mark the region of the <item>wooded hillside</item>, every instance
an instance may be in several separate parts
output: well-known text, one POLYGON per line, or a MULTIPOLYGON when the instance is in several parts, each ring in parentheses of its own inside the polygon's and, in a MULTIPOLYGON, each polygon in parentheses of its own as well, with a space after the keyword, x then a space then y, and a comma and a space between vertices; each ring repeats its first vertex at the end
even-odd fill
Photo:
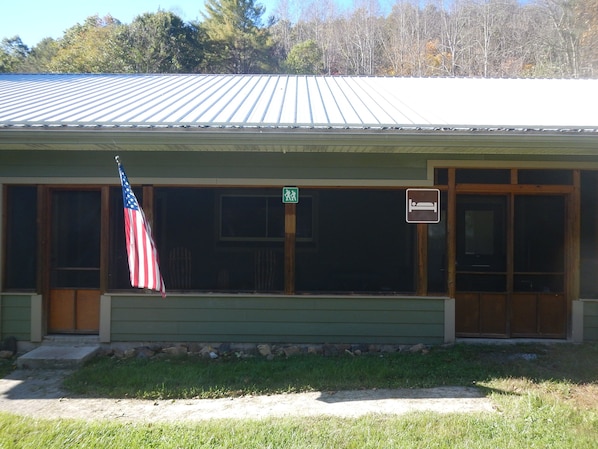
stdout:
POLYGON ((160 11, 140 14, 128 25, 113 17, 90 17, 82 24, 75 24, 58 39, 47 38, 30 48, 17 36, 4 38, 0 46, 0 72, 105 73, 283 73, 349 75, 504 77, 598 77, 598 0, 539 0, 521 3, 516 0, 398 0, 384 12, 378 0, 356 0, 352 9, 341 12, 334 0, 314 0, 303 2, 280 0, 275 11, 267 13, 257 0, 206 0, 202 21, 189 24, 172 12, 160 11))

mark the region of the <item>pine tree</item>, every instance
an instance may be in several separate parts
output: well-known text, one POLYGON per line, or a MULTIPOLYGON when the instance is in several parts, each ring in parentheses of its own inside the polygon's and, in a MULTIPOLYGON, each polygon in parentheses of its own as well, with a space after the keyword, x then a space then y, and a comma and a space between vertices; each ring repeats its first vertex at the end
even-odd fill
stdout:
POLYGON ((274 46, 268 28, 262 25, 261 18, 264 12, 264 7, 253 0, 206 0, 204 21, 201 25, 207 39, 206 46, 206 71, 217 73, 230 73, 241 74, 266 72, 272 69, 272 55, 274 46))

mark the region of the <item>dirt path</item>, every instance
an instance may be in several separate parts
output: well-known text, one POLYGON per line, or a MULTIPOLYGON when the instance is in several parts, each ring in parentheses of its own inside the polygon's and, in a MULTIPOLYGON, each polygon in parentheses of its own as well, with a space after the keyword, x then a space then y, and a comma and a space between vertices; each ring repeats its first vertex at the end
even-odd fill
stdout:
POLYGON ((388 414, 400 414, 417 411, 432 411, 441 413, 494 412, 494 407, 491 401, 474 388, 458 387, 444 387, 424 389, 370 390, 329 392, 318 392, 264 396, 250 396, 226 399, 168 400, 144 400, 93 398, 81 398, 69 396, 61 387, 62 381, 69 372, 57 370, 17 370, 0 381, 0 411, 41 418, 70 418, 90 420, 116 420, 126 422, 154 422, 197 421, 211 419, 260 419, 274 417, 322 416, 355 417, 373 413, 388 414))

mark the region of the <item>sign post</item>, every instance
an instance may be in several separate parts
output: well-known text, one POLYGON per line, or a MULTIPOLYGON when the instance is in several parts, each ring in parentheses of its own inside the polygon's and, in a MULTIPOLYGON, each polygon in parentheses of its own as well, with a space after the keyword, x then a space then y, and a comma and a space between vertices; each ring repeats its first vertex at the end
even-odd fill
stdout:
POLYGON ((440 189, 431 189, 415 188, 415 189, 406 189, 406 219, 407 223, 440 223, 440 189))

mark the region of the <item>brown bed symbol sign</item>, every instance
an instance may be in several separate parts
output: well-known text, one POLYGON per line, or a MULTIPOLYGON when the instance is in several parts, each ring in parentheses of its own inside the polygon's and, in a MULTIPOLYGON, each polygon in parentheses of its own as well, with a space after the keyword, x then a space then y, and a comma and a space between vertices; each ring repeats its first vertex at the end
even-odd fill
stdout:
POLYGON ((440 220, 440 190, 436 189, 416 189, 406 189, 406 221, 409 223, 438 223, 440 220))

